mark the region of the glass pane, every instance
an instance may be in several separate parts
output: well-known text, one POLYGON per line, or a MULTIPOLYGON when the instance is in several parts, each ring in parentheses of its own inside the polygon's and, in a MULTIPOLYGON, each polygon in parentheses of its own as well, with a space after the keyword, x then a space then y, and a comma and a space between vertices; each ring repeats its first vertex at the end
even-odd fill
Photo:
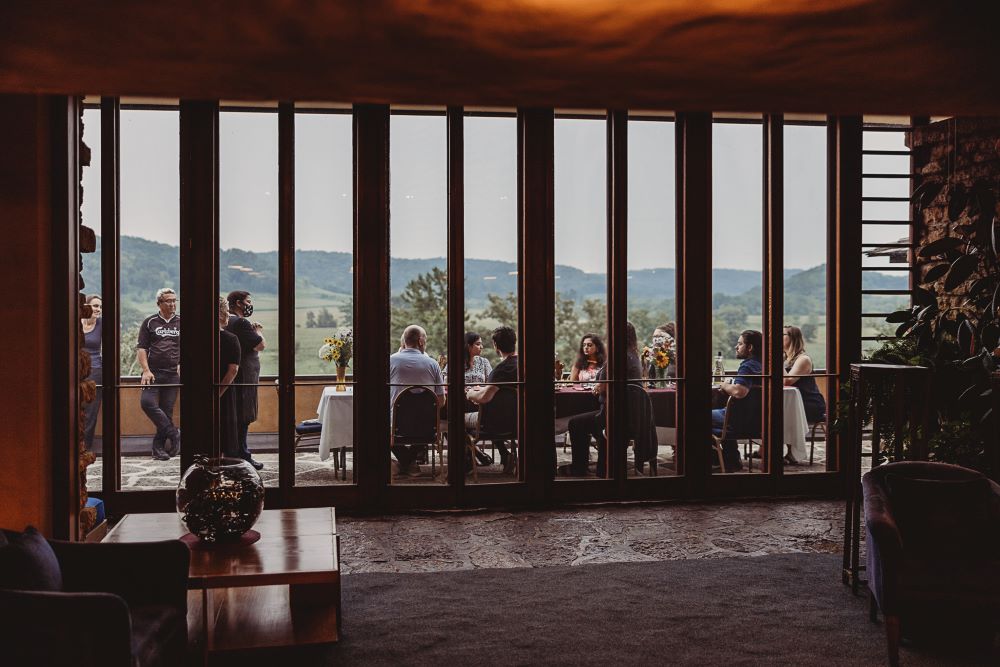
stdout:
POLYGON ((910 155, 862 155, 863 162, 862 167, 863 173, 867 174, 872 173, 881 173, 904 174, 909 173, 910 165, 910 155))
POLYGON ((630 120, 628 126, 628 262, 627 267, 628 317, 636 332, 640 357, 639 373, 630 372, 628 380, 643 380, 628 385, 627 440, 629 444, 627 470, 628 477, 676 475, 677 423, 677 357, 680 347, 676 309, 675 180, 675 128, 673 122, 630 120))
POLYGON ((868 150, 908 150, 905 141, 905 132, 901 131, 863 131, 863 147, 868 150))
POLYGON ((596 381, 607 356, 607 293, 606 122, 604 118, 583 119, 557 118, 555 122, 554 184, 555 208, 555 309, 556 368, 561 364, 565 381, 557 385, 555 435, 559 472, 565 476, 584 477, 595 474, 599 477, 609 476, 604 414, 601 408, 603 383, 596 381))
POLYGON ((518 419, 518 379, 517 350, 519 302, 518 294, 517 118, 511 117, 465 117, 464 122, 465 230, 465 292, 467 357, 448 364, 445 370, 463 368, 469 397, 466 401, 466 421, 482 452, 467 458, 466 469, 476 466, 471 481, 481 483, 509 483, 519 480, 518 461, 523 459, 517 449, 518 419), (495 384, 486 384, 491 377, 495 384))
MULTIPOLYGON (((237 340, 240 349, 236 375, 220 400, 222 453, 255 463, 266 486, 276 486, 278 482, 278 454, 277 393, 273 390, 278 368, 278 261, 278 120, 276 112, 244 112, 222 111, 220 115, 219 184, 220 291, 228 303, 230 314, 226 328, 237 340)), ((226 370, 220 362, 220 383, 226 370)))
POLYGON ((447 148, 446 119, 444 115, 409 115, 393 113, 390 118, 390 256, 391 327, 387 350, 390 354, 390 384, 391 412, 395 417, 392 451, 397 464, 391 466, 393 484, 443 483, 445 464, 437 404, 443 405, 444 385, 441 370, 447 360, 447 148), (427 389, 406 390, 417 385, 427 389))
POLYGON ((827 172, 826 127, 786 125, 784 131, 784 255, 785 273, 783 299, 783 339, 785 382, 783 397, 785 471, 789 473, 826 471, 826 424, 832 397, 826 390, 828 383, 825 378, 815 376, 826 368, 827 250, 827 172))
POLYGON ((862 243, 866 244, 883 243, 908 243, 910 230, 908 225, 868 224, 862 224, 862 243))
POLYGON ((910 197, 910 181, 906 178, 886 178, 864 177, 862 183, 863 196, 892 197, 910 197))
POLYGON ((876 289, 881 290, 909 290, 909 270, 905 271, 862 271, 862 290, 868 290, 876 289))
POLYGON ((762 449, 761 429, 763 404, 761 375, 766 341, 762 336, 762 273, 763 205, 762 126, 758 124, 740 124, 716 122, 713 127, 713 202, 713 248, 712 252, 713 308, 712 343, 717 362, 726 370, 725 382, 714 390, 713 430, 721 437, 721 445, 716 448, 713 464, 725 463, 718 469, 732 471, 762 469, 751 456, 762 449), (757 332, 744 335, 745 331, 757 332))
POLYGON ((353 274, 353 198, 352 115, 348 113, 297 113, 295 121, 295 197, 295 270, 295 375, 295 452, 297 485, 319 485, 354 482, 353 375, 353 323, 354 301, 353 274), (346 342, 350 333, 350 354, 341 343, 334 361, 328 338, 346 342), (338 367, 343 369, 345 384, 341 385, 335 380, 338 367))
POLYGON ((179 479, 180 420, 178 363, 180 351, 179 254, 179 113, 175 110, 122 110, 120 118, 120 252, 119 275, 120 339, 120 417, 122 490, 176 486, 179 479), (150 386, 140 385, 144 375, 150 386))
POLYGON ((100 250, 101 214, 101 110, 88 108, 83 111, 83 141, 90 150, 90 164, 82 169, 82 195, 81 208, 82 224, 90 228, 98 235, 96 252, 83 254, 81 272, 86 303, 93 306, 92 316, 83 320, 84 345, 91 362, 91 371, 87 379, 95 383, 95 392, 93 400, 83 406, 84 416, 84 446, 98 457, 87 469, 87 489, 91 492, 102 491, 102 413, 101 409, 104 389, 102 374, 103 365, 101 339, 103 329, 101 288, 101 254, 100 250))

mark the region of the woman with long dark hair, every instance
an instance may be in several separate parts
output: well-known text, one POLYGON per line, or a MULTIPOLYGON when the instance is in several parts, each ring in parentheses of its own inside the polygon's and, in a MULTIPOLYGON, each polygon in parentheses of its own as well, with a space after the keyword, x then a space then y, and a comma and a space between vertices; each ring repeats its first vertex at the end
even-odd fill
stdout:
MULTIPOLYGON (((483 346, 481 335, 475 332, 466 332, 464 339, 465 344, 463 364, 465 385, 476 385, 483 384, 492 371, 492 366, 488 359, 482 356, 483 346)), ((443 370, 443 376, 447 380, 448 372, 448 364, 443 370)))
POLYGON ((606 348, 600 337, 592 333, 587 333, 582 337, 578 350, 578 354, 571 370, 570 382, 594 382, 600 370, 604 365, 606 360, 606 348))

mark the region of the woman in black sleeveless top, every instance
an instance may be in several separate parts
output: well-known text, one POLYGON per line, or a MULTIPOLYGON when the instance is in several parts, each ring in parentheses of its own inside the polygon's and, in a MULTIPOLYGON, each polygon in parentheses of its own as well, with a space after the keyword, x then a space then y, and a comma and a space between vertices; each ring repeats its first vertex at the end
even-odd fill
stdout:
POLYGON ((801 330, 794 326, 784 326, 783 344, 785 361, 784 366, 786 376, 783 383, 787 386, 794 386, 799 390, 803 400, 807 421, 811 424, 825 420, 826 414, 826 405, 824 397, 819 390, 815 379, 811 374, 814 370, 811 358, 806 354, 801 330))

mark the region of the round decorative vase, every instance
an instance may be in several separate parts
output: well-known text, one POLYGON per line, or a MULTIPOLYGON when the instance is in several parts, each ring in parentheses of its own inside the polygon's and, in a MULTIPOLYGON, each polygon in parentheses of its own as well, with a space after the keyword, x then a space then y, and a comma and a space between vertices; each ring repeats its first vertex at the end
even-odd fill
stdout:
POLYGON ((345 376, 346 378, 346 366, 342 366, 338 365, 336 368, 336 377, 337 381, 336 386, 336 391, 341 392, 346 391, 345 376))
POLYGON ((245 460, 234 458, 210 458, 197 456, 194 463, 183 474, 176 491, 176 502, 177 510, 189 531, 203 541, 210 543, 236 541, 254 525, 262 512, 264 500, 264 487, 258 472, 245 460))

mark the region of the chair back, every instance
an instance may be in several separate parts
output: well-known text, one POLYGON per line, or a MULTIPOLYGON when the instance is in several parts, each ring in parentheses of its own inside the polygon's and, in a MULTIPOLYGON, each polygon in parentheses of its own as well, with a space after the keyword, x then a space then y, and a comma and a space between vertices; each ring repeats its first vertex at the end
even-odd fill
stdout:
POLYGON ((634 462, 638 466, 646 462, 655 460, 658 452, 658 443, 656 434, 652 403, 648 394, 642 386, 629 383, 627 387, 627 437, 634 442, 634 462))
POLYGON ((763 387, 759 385, 753 385, 746 396, 741 399, 730 396, 727 402, 722 435, 722 440, 738 438, 762 438, 762 403, 763 387))
POLYGON ((479 433, 481 437, 490 436, 504 436, 508 438, 516 438, 518 423, 518 396, 516 388, 512 386, 499 385, 497 392, 489 402, 482 405, 480 409, 479 433))
POLYGON ((437 441, 440 428, 440 417, 436 395, 431 387, 415 385, 405 387, 396 397, 393 403, 392 410, 391 438, 394 445, 430 444, 437 441))

